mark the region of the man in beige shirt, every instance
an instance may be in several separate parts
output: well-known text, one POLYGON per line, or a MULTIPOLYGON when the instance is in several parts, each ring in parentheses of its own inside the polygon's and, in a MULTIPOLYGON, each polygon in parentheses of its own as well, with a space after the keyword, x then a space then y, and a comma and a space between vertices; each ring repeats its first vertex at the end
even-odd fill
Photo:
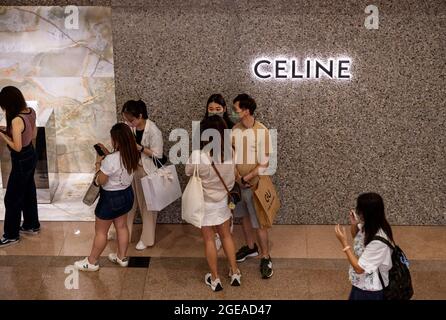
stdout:
POLYGON ((233 100, 234 116, 238 122, 233 128, 233 141, 236 157, 237 180, 241 187, 242 191, 242 199, 237 205, 234 211, 234 216, 242 218, 242 226, 246 245, 240 248, 236 255, 237 261, 241 262, 250 257, 254 257, 259 255, 259 251, 255 239, 255 233, 259 244, 261 252, 261 260, 260 267, 262 278, 267 279, 273 275, 272 263, 269 251, 268 240, 268 230, 260 226, 253 197, 259 181, 259 174, 268 167, 268 158, 270 154, 270 145, 268 129, 253 117, 256 106, 255 100, 246 94, 240 94, 233 100))

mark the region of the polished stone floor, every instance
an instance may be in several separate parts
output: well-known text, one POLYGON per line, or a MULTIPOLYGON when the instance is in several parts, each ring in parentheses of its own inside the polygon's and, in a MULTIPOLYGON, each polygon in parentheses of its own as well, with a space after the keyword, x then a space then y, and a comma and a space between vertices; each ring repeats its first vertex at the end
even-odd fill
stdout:
MULTIPOLYGON (((334 235, 334 226, 299 226, 275 225, 271 233, 271 253, 274 265, 274 276, 266 281, 260 278, 258 259, 250 259, 239 265, 243 275, 241 287, 231 287, 226 277, 227 265, 220 251, 219 270, 224 290, 214 294, 203 282, 204 275, 208 270, 203 251, 203 245, 198 230, 188 225, 159 224, 157 230, 156 246, 139 252, 134 248, 141 225, 137 225, 129 253, 131 259, 129 268, 121 268, 109 262, 105 256, 116 249, 115 242, 111 240, 100 261, 101 269, 93 273, 79 273, 77 280, 69 282, 77 277, 71 266, 75 260, 89 253, 95 226, 92 222, 43 222, 41 235, 33 236, 23 236, 21 243, 0 250, 0 299, 286 299, 346 299, 350 289, 347 273, 348 264, 334 235)), ((446 299, 446 227, 394 227, 396 239, 411 260, 411 270, 415 291, 414 299, 446 299)), ((235 225, 234 236, 237 246, 242 244, 240 227, 235 225)))

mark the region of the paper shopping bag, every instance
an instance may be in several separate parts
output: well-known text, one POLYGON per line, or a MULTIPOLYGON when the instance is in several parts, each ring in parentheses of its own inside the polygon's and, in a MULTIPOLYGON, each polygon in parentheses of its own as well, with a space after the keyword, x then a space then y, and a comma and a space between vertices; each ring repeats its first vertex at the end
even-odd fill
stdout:
POLYGON ((160 211, 182 196, 181 188, 176 170, 175 165, 168 165, 170 166, 165 166, 149 174, 141 179, 142 189, 143 187, 144 196, 147 208, 150 211, 160 211))
POLYGON ((276 189, 272 181, 270 176, 259 176, 259 181, 257 189, 254 191, 254 195, 253 200, 260 226, 264 228, 270 228, 272 225, 281 205, 276 189))

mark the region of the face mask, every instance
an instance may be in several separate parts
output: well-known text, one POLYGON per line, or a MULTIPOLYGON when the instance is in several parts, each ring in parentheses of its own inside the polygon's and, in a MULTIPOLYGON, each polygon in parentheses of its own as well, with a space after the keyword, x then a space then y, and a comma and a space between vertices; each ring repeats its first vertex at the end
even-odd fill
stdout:
POLYGON ((241 119, 239 114, 233 111, 230 116, 231 121, 233 121, 235 123, 239 122, 241 119))
POLYGON ((224 112, 208 112, 209 116, 217 115, 221 117, 222 119, 224 115, 224 112))

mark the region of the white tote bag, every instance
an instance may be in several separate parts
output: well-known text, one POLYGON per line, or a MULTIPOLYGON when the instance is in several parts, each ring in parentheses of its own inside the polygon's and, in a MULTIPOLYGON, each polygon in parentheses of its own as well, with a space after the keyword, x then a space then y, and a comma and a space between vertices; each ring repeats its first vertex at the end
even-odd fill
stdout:
POLYGON ((175 165, 170 165, 168 166, 164 166, 150 173, 146 177, 141 178, 141 182, 144 194, 146 204, 148 211, 160 211, 182 196, 182 193, 175 165))
POLYGON ((194 167, 194 172, 189 181, 183 193, 182 200, 182 219, 191 224, 199 228, 201 228, 202 221, 204 216, 204 200, 203 189, 201 179, 198 174, 198 164, 194 167))

